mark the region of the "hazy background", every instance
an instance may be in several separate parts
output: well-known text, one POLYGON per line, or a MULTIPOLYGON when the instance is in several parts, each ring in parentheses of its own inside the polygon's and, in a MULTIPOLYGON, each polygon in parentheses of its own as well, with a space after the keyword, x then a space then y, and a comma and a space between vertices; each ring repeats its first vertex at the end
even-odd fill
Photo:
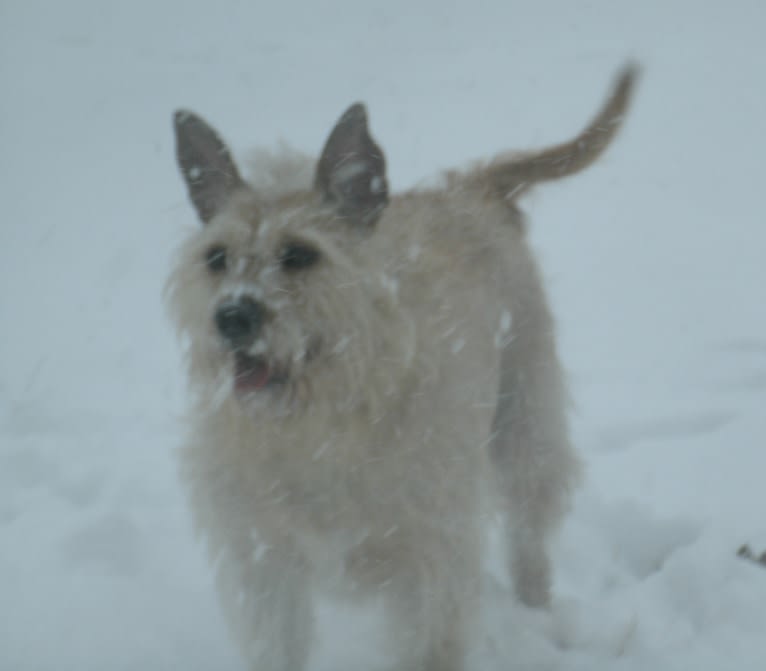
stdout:
MULTIPOLYGON (((763 489, 766 472, 766 364, 764 164, 766 153, 766 5, 761 2, 566 0, 467 2, 325 2, 0 0, 0 11, 0 652, 2 671, 118 669, 235 671, 243 668, 224 634, 200 548, 194 543, 173 460, 184 393, 178 351, 162 309, 161 292, 174 248, 196 221, 175 168, 170 120, 175 107, 193 108, 217 126, 237 153, 284 138, 301 150, 317 152, 336 117, 354 100, 368 103, 373 133, 387 153, 391 186, 400 190, 449 167, 511 148, 533 148, 573 137, 602 102, 614 73, 627 59, 643 64, 644 74, 624 131, 599 164, 576 178, 539 188, 524 203, 560 325, 562 355, 572 376, 574 437, 589 466, 589 479, 557 547, 557 603, 548 617, 526 612, 504 598, 487 608, 487 635, 471 659, 477 669, 761 669, 766 657, 766 572, 733 558, 742 541, 766 550, 763 489)), ((316 670, 358 668, 369 647, 348 636, 340 611, 330 609, 324 620, 329 642, 314 661, 316 670)))

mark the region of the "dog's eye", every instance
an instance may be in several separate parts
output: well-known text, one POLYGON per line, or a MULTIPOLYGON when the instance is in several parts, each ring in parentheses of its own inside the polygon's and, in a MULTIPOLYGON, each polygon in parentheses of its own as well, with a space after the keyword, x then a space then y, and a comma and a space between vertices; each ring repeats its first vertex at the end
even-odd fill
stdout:
POLYGON ((226 268, 227 263, 226 256, 226 248, 220 245, 213 245, 205 252, 205 261, 209 270, 214 273, 222 273, 226 268))
POLYGON ((290 272, 297 271, 309 268, 313 266, 319 261, 320 255, 319 250, 309 244, 297 242, 290 242, 283 247, 280 254, 280 264, 284 270, 290 272))

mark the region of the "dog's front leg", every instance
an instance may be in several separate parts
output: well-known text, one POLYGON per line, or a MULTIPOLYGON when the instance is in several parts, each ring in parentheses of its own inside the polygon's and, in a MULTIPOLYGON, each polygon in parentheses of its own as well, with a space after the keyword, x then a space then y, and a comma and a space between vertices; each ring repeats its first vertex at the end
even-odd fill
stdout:
POLYGON ((463 671, 467 641, 476 611, 479 589, 480 561, 475 549, 479 547, 478 539, 472 538, 470 530, 466 530, 464 542, 437 537, 420 536, 414 553, 406 552, 394 561, 395 570, 385 589, 390 641, 397 660, 392 668, 396 671, 463 671))
POLYGON ((313 618, 309 588, 308 572, 302 559, 291 547, 249 542, 230 552, 223 552, 218 564, 217 583, 224 610, 233 633, 252 671, 302 671, 305 667, 312 638, 313 618))

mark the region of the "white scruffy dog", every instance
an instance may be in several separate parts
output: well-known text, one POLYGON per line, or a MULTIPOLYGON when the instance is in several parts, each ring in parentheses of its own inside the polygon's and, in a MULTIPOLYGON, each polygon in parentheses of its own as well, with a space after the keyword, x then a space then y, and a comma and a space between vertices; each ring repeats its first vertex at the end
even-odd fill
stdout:
POLYGON ((477 603, 487 518, 499 508, 507 519, 510 568, 521 601, 535 607, 549 602, 550 571, 546 540, 566 509, 581 469, 567 437, 566 392, 555 344, 554 325, 516 200, 535 183, 570 175, 589 165, 613 139, 628 105, 636 70, 627 68, 594 123, 570 143, 535 153, 506 155, 461 173, 447 173, 443 187, 389 195, 383 152, 369 134, 364 106, 352 105, 333 128, 317 164, 287 152, 264 159, 251 183, 244 181, 217 132, 189 111, 175 115, 178 162, 203 226, 186 242, 167 288, 172 315, 188 346, 189 375, 195 398, 182 458, 196 521, 207 539, 227 617, 253 671, 302 671, 312 640, 312 593, 326 589, 355 598, 382 594, 388 609, 392 647, 399 671, 461 671, 477 603))

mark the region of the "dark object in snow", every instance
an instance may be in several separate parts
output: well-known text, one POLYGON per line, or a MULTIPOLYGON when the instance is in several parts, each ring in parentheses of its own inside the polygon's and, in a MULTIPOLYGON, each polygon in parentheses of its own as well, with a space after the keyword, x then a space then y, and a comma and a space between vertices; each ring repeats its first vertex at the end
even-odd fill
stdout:
POLYGON ((758 557, 747 544, 742 545, 737 552, 737 556, 741 558, 746 559, 758 564, 766 569, 766 551, 762 552, 758 557))

